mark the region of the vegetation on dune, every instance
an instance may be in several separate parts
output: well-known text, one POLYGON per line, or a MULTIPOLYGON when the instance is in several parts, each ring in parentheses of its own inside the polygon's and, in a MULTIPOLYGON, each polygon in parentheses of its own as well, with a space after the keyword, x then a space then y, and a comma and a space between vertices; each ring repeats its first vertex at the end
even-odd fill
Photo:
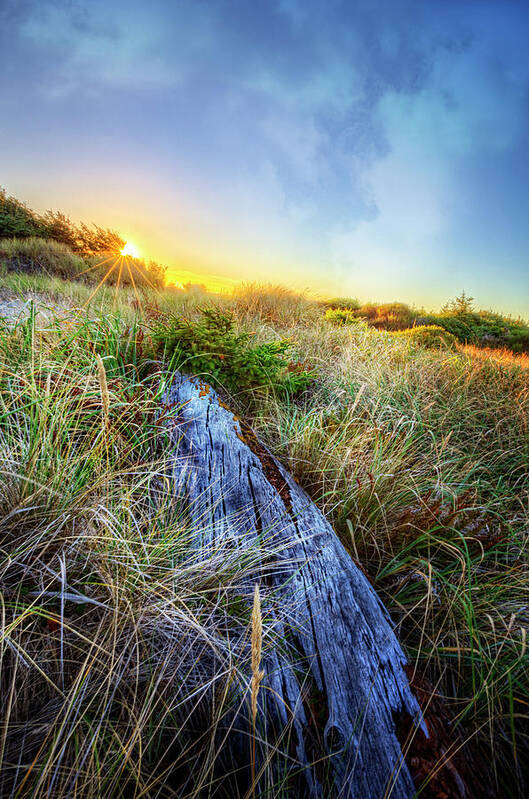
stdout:
POLYGON ((427 323, 431 322, 442 327, 454 336, 462 343, 485 347, 492 347, 500 349, 507 348, 514 352, 529 352, 529 328, 526 323, 521 320, 511 319, 489 311, 469 312, 458 313, 447 312, 427 317, 422 320, 427 323))
POLYGON ((67 279, 75 279, 82 276, 86 271, 87 265, 84 259, 73 251, 66 245, 53 240, 49 240, 36 237, 27 237, 27 238, 0 239, 0 264, 8 271, 14 272, 43 273, 49 276, 55 275, 67 279))
POLYGON ((363 320, 376 329, 397 332, 404 331, 413 327, 441 327, 461 343, 488 348, 509 349, 515 352, 529 352, 529 326, 522 320, 504 316, 486 310, 474 311, 473 299, 463 293, 450 301, 436 314, 428 314, 423 310, 414 309, 404 303, 389 303, 377 305, 370 303, 362 305, 356 300, 341 299, 329 300, 322 303, 329 321, 336 323, 352 323, 354 319, 363 320))
POLYGON ((282 286, 267 284, 246 283, 234 289, 231 300, 231 304, 238 319, 251 325, 257 320, 263 323, 269 323, 271 327, 275 325, 289 325, 294 323, 302 325, 310 325, 317 321, 321 315, 317 304, 305 296, 282 286))
MULTIPOLYGON (((251 672, 250 617, 241 598, 247 590, 247 577, 263 554, 249 547, 195 552, 186 513, 165 490, 168 463, 163 431, 162 395, 167 374, 159 364, 142 364, 141 327, 124 323, 116 313, 93 321, 74 314, 40 332, 33 315, 13 328, 0 328, 0 391, 2 462, 0 581, 2 585, 0 794, 27 797, 201 796, 214 784, 220 748, 218 729, 230 712, 230 684, 246 686, 251 672)), ((225 763, 218 771, 225 776, 233 766, 225 763)))
POLYGON ((97 284, 104 282, 112 284, 147 286, 157 289, 165 284, 165 267, 153 261, 146 262, 140 258, 119 257, 126 241, 113 230, 83 223, 76 224, 60 212, 47 211, 44 215, 39 215, 15 198, 8 196, 4 189, 0 189, 0 266, 9 271, 42 272, 68 279, 78 279, 97 284))
POLYGON ((447 330, 438 325, 425 325, 423 326, 417 326, 393 333, 394 336, 407 338, 411 345, 437 349, 441 348, 456 349, 457 338, 447 330))
POLYGON ((193 319, 178 315, 160 315, 157 319, 152 335, 157 356, 169 361, 174 368, 197 375, 237 395, 256 389, 270 389, 281 394, 294 396, 307 387, 314 377, 304 364, 289 357, 294 342, 289 339, 254 343, 252 333, 236 330, 233 313, 211 306, 200 309, 198 318, 193 319))
POLYGON ((353 325, 366 327, 366 322, 355 314, 353 310, 348 308, 328 308, 325 313, 325 319, 332 324, 337 325, 353 325))
POLYGON ((51 277, 55 276, 68 280, 78 280, 96 287, 103 285, 114 286, 150 287, 158 290, 164 286, 166 268, 153 261, 145 261, 139 258, 121 257, 119 251, 103 252, 96 254, 79 254, 64 244, 51 239, 32 237, 25 238, 0 239, 0 268, 7 272, 19 274, 26 273, 51 277))
POLYGON ((413 673, 427 679, 445 701, 466 738, 478 741, 492 756, 501 792, 516 796, 525 769, 528 740, 529 662, 526 644, 528 586, 529 390, 527 371, 514 360, 504 364, 445 349, 410 349, 405 338, 345 327, 327 329, 289 329, 303 354, 320 367, 317 388, 303 404, 272 402, 260 407, 252 420, 259 433, 334 521, 354 557, 364 566, 399 625, 401 638, 411 659, 413 673))
MULTIPOLYGON (((60 212, 49 211, 40 216, 23 203, 0 189, 0 266, 7 270, 41 272, 69 279, 80 279, 97 284, 105 282, 111 285, 149 286, 157 290, 166 284, 166 268, 155 262, 134 258, 118 259, 125 242, 114 230, 84 223, 76 224, 60 212)), ((251 319, 256 316, 272 325, 295 321, 300 324, 312 324, 323 313, 332 324, 352 324, 354 320, 360 320, 379 330, 402 331, 418 326, 435 326, 443 328, 461 343, 488 348, 509 349, 517 353, 529 352, 529 326, 524 322, 487 311, 475 311, 472 298, 463 293, 445 305, 439 314, 430 314, 400 302, 377 304, 370 303, 362 304, 355 298, 342 297, 321 301, 320 306, 299 294, 279 286, 263 286, 248 284, 233 292, 233 303, 239 314, 251 319)), ((205 294, 205 286, 188 284, 188 293, 205 294)))
POLYGON ((107 252, 118 252, 124 247, 125 242, 115 231, 95 225, 90 226, 85 223, 75 224, 65 215, 59 212, 48 211, 43 215, 39 215, 24 203, 8 195, 5 190, 0 188, 0 238, 38 238, 51 240, 67 246, 71 251, 83 254, 97 254, 107 252))
MULTIPOLYGON (((24 320, 0 328, 0 434, 2 441, 2 550, 0 557, 3 608, 0 650, 2 673, 0 746, 2 791, 19 796, 105 795, 192 796, 221 788, 214 775, 219 752, 214 732, 229 712, 230 680, 251 680, 250 619, 242 614, 239 592, 255 553, 214 551, 198 559, 184 509, 169 501, 163 488, 168 467, 163 435, 162 389, 176 366, 222 386, 260 437, 327 513, 352 555, 365 569, 394 619, 410 659, 412 678, 443 704, 469 750, 477 746, 493 764, 498 796, 524 797, 529 779, 529 654, 526 641, 529 622, 529 378, 527 356, 485 347, 482 333, 474 339, 455 327, 491 319, 457 302, 433 318, 413 317, 397 303, 369 315, 360 306, 327 308, 278 287, 245 286, 228 298, 196 292, 154 292, 148 284, 95 290, 77 270, 79 257, 59 243, 25 239, 30 259, 49 258, 42 270, 1 274, 1 284, 16 292, 37 291, 87 306, 87 312, 66 312, 40 330, 33 312, 24 320), (244 641, 233 633, 242 626, 248 631, 244 641)), ((0 243, 0 260, 25 257, 20 242, 0 243)), ((263 641, 274 641, 265 611, 262 620, 263 641)), ((522 323, 507 320, 511 329, 524 330, 522 323)))

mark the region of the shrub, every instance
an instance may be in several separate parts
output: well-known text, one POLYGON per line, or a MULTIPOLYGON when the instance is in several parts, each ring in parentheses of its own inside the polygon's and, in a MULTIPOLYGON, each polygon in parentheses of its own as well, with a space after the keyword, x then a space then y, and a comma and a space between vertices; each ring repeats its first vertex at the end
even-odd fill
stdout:
POLYGON ((260 387, 272 387, 281 393, 293 396, 307 387, 313 378, 311 370, 287 357, 293 345, 292 339, 285 339, 259 344, 252 344, 252 333, 236 331, 233 314, 214 307, 201 308, 199 319, 191 319, 175 316, 158 320, 152 337, 157 355, 170 358, 172 366, 186 372, 204 376, 209 381, 237 393, 260 387))
POLYGON ((55 241, 36 237, 6 239, 0 240, 0 264, 9 271, 34 272, 42 271, 65 278, 72 278, 79 277, 86 269, 86 264, 80 256, 72 252, 70 248, 55 241))
POLYGON ((321 301, 323 306, 328 309, 339 309, 358 310, 360 307, 360 303, 358 299, 355 298, 341 297, 321 301))
POLYGON ((373 306, 368 306, 367 309, 369 313, 365 313, 363 307, 360 311, 361 315, 366 316, 370 315, 370 320, 374 327, 392 331, 395 330, 402 330, 412 327, 417 315, 407 304, 396 302, 373 306), (375 312, 373 314, 373 307, 375 312))
POLYGON ((439 326, 433 325, 428 325, 424 326, 418 326, 394 333, 395 336, 407 338, 412 344, 431 349, 440 349, 442 348, 455 349, 457 341, 456 337, 446 330, 439 326))
POLYGON ((74 251, 85 255, 100 254, 108 252, 119 252, 125 246, 125 241, 117 232, 110 229, 106 229, 94 224, 90 226, 82 222, 78 225, 74 224, 67 216, 59 212, 47 211, 42 219, 46 227, 47 236, 67 245, 74 251))
POLYGON ((9 237, 24 237, 47 236, 46 225, 44 220, 20 201, 13 197, 8 196, 5 190, 0 188, 0 238, 9 237))
POLYGON ((456 337, 459 342, 483 347, 508 348, 515 352, 529 352, 529 326, 522 321, 502 316, 489 311, 472 312, 468 311, 445 311, 440 314, 420 318, 420 322, 429 325, 433 324, 442 327, 456 337))
POLYGON ((119 234, 112 230, 95 225, 88 225, 83 222, 79 224, 73 223, 65 214, 49 210, 43 215, 39 215, 24 203, 8 195, 4 189, 0 189, 0 238, 15 237, 20 238, 37 237, 56 241, 69 247, 72 251, 83 254, 100 254, 109 250, 119 252, 126 243, 119 234))
POLYGON ((357 316, 352 309, 342 308, 335 308, 333 309, 329 308, 325 314, 325 319, 332 324, 341 326, 344 325, 354 325, 358 327, 366 328, 367 326, 364 320, 357 316))
POLYGON ((474 309, 474 298, 469 296, 463 290, 460 295, 446 303, 441 310, 441 313, 450 315, 454 315, 471 313, 474 309))
POLYGON ((357 301, 352 301, 350 306, 341 305, 331 306, 338 308, 346 309, 351 311, 355 317, 364 319, 371 325, 377 328, 391 331, 402 330, 409 328, 414 324, 419 313, 403 303, 396 302, 377 305, 372 303, 367 303, 360 306, 357 301))

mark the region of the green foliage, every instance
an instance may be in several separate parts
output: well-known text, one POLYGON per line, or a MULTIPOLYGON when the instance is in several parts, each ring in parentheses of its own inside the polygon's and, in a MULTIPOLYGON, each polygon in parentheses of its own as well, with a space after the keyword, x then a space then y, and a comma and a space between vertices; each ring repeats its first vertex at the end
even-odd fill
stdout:
POLYGON ((187 372, 203 376, 209 381, 238 393, 261 387, 271 387, 281 394, 292 396, 306 388, 313 379, 311 370, 287 357, 294 343, 288 339, 257 344, 253 344, 252 334, 236 330, 233 315, 216 307, 200 308, 200 317, 195 319, 173 316, 159 320, 152 336, 157 355, 170 358, 172 366, 187 372))
POLYGON ((522 321, 506 317, 487 311, 472 312, 460 310, 461 311, 445 311, 440 314, 423 317, 418 321, 423 324, 440 326, 457 338, 458 342, 475 345, 481 347, 506 348, 516 352, 529 352, 529 326, 522 321))
POLYGON ((321 303, 326 309, 325 318, 336 324, 352 324, 355 319, 367 320, 368 324, 379 329, 392 330, 403 330, 411 327, 419 314, 406 304, 397 302, 381 304, 375 304, 369 303, 362 305, 354 298, 335 298, 321 303))
POLYGON ((344 308, 329 308, 325 314, 325 319, 332 324, 341 326, 342 325, 354 325, 360 328, 366 328, 367 326, 364 320, 363 320, 356 315, 352 309, 344 308))
POLYGON ((418 326, 394 333, 398 337, 405 337, 414 345, 429 349, 439 349, 443 348, 456 349, 457 338, 451 333, 440 326, 436 325, 426 325, 424 326, 418 326))
POLYGON ((378 305, 368 304, 361 307, 358 312, 359 315, 367 319, 370 324, 379 329, 383 329, 393 331, 406 329, 412 326, 418 314, 404 303, 394 302, 378 305))
POLYGON ((449 300, 441 310, 441 314, 455 315, 459 315, 471 313, 474 307, 474 298, 466 295, 464 290, 461 294, 452 300, 449 300))
POLYGON ((356 298, 342 297, 334 298, 322 301, 323 306, 328 309, 334 309, 357 310, 361 307, 359 300, 356 298))
POLYGON ((30 209, 25 204, 13 197, 7 195, 6 191, 0 187, 0 238, 9 237, 32 237, 36 236, 47 237, 48 233, 46 225, 43 219, 30 209))
POLYGON ((112 230, 103 228, 95 224, 90 226, 82 222, 78 225, 74 224, 67 216, 59 212, 47 211, 43 218, 49 237, 66 245, 75 252, 85 255, 98 255, 109 252, 119 252, 125 246, 125 241, 119 234, 112 230))
POLYGON ((67 246, 74 252, 81 254, 99 254, 109 251, 118 252, 125 246, 125 241, 115 231, 95 225, 88 225, 83 222, 77 225, 62 213, 49 210, 43 215, 39 215, 25 204, 13 197, 7 195, 5 189, 0 189, 0 238, 15 237, 19 238, 36 237, 51 239, 67 246))

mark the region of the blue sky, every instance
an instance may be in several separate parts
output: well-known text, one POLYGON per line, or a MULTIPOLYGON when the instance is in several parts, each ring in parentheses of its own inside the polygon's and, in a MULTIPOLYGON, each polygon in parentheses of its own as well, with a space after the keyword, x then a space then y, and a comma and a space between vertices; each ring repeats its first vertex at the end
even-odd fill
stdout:
POLYGON ((0 0, 0 184, 38 209, 53 208, 120 229, 146 253, 181 271, 216 274, 226 279, 270 280, 327 294, 346 294, 379 301, 399 299, 432 308, 464 289, 482 305, 529 316, 529 18, 529 2, 470 0, 367 2, 272 0, 99 1, 0 0))

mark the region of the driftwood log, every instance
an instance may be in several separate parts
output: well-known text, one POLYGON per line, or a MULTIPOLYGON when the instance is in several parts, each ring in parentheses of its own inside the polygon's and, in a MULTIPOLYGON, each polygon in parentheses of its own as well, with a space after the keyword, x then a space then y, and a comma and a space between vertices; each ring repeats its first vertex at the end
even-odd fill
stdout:
MULTIPOLYGON (((290 724, 288 762, 278 767, 283 773, 281 797, 355 797, 359 799, 408 799, 415 794, 415 787, 403 754, 409 742, 403 739, 402 729, 420 730, 423 737, 427 732, 404 669, 405 658, 386 612, 371 585, 350 557, 322 513, 249 429, 225 405, 214 390, 197 379, 178 374, 165 397, 166 405, 174 408, 173 421, 167 428, 172 441, 171 482, 175 494, 185 498, 201 546, 230 542, 236 547, 242 540, 271 541, 280 553, 277 569, 257 569, 252 584, 264 580, 287 610, 277 618, 275 635, 287 644, 266 653, 262 664, 265 674, 260 691, 260 718, 266 719, 262 738, 273 740, 290 724)), ((239 736, 233 735, 231 758, 236 763, 247 758, 239 736)))

